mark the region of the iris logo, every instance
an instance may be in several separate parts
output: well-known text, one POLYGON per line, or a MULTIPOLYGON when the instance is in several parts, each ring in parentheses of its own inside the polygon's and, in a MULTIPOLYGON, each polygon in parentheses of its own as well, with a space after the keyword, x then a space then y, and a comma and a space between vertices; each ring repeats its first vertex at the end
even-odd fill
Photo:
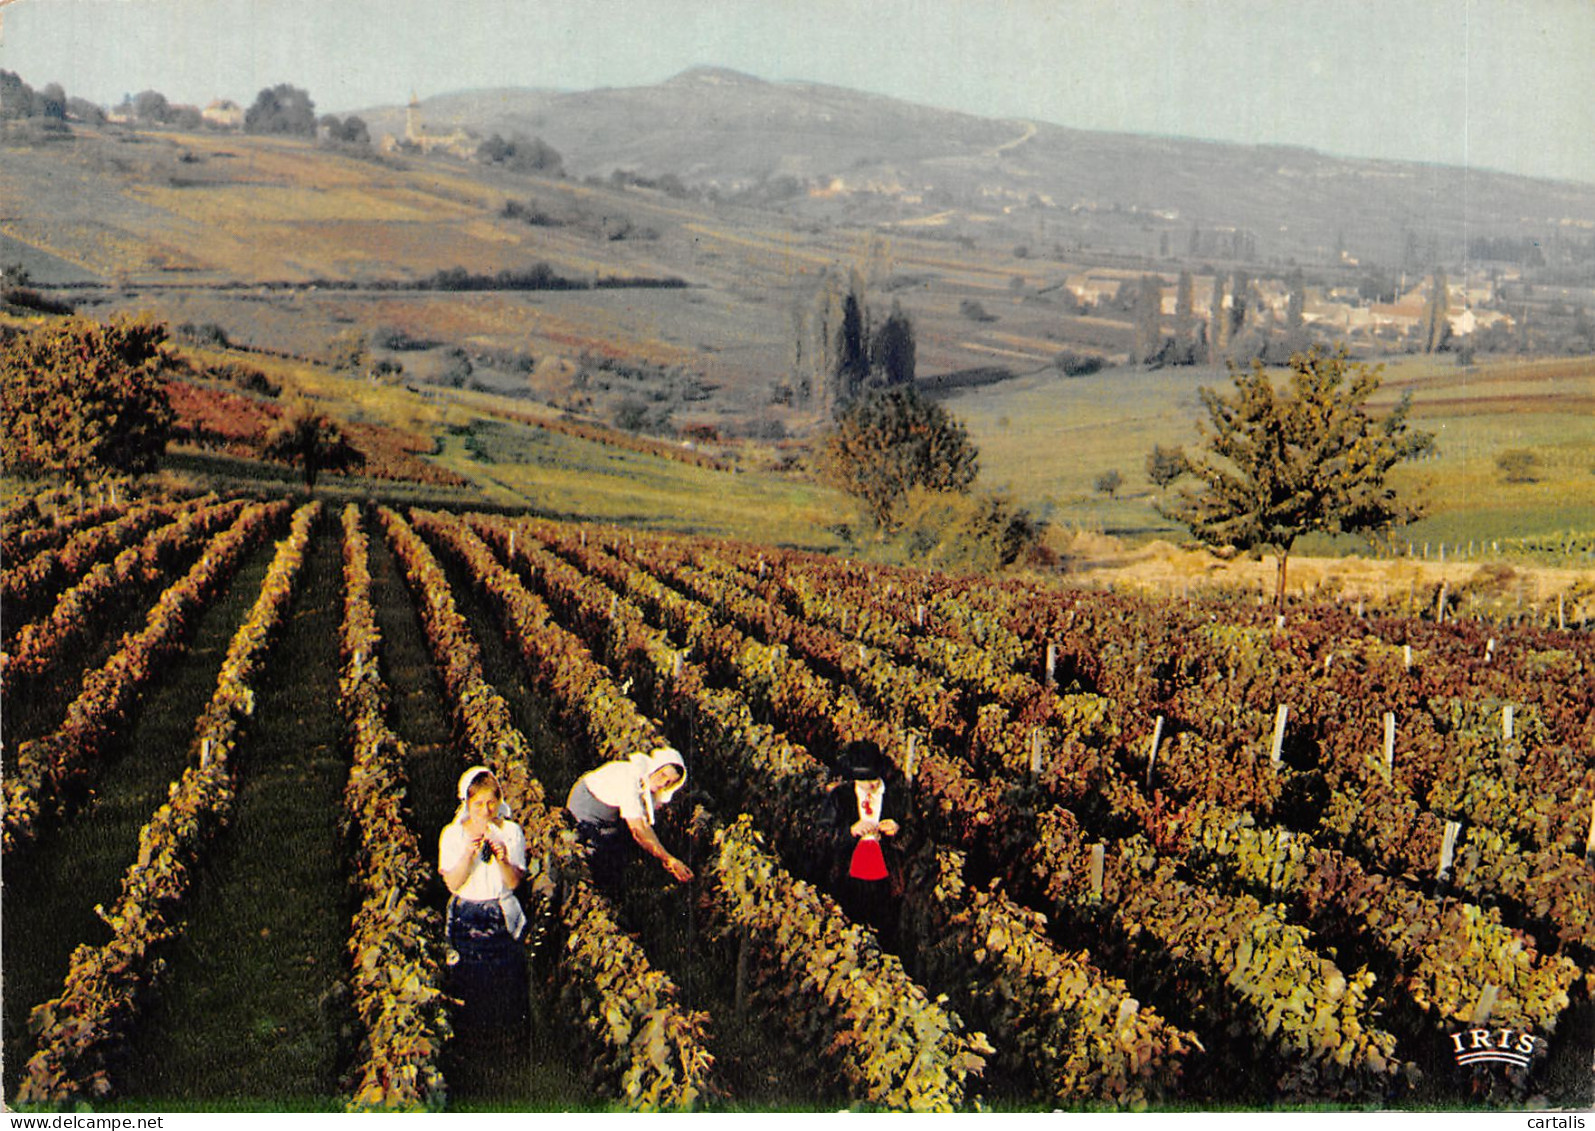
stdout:
POLYGON ((1519 1033, 1511 1029, 1492 1030, 1483 1028, 1476 1028, 1451 1034, 1455 1062, 1459 1067, 1483 1063, 1500 1063, 1527 1068, 1542 1038, 1526 1032, 1519 1033))

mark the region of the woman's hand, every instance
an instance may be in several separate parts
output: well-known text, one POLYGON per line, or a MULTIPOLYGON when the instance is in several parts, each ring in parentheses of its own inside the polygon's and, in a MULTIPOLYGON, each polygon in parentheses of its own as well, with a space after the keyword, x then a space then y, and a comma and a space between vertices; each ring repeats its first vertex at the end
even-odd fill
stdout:
POLYGON ((881 834, 888 836, 895 836, 899 830, 899 825, 894 819, 887 819, 880 822, 878 827, 881 834))
POLYGON ((684 862, 672 856, 664 864, 665 869, 675 879, 680 882, 688 882, 694 878, 694 873, 684 862))

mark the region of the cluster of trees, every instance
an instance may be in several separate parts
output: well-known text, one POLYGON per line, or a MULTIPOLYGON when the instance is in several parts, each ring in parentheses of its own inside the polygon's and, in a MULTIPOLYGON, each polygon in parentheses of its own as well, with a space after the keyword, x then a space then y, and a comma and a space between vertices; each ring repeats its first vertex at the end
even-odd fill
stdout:
POLYGON ((17 122, 28 121, 37 124, 52 124, 64 129, 68 117, 90 122, 103 122, 105 115, 99 107, 82 98, 68 96, 60 83, 51 82, 36 91, 15 72, 0 69, 0 122, 17 122))
POLYGON ((317 126, 314 103, 306 91, 288 84, 277 84, 258 93, 254 102, 245 112, 244 127, 246 132, 254 134, 315 137, 317 126))
POLYGON ((326 138, 330 141, 355 146, 368 146, 371 140, 367 123, 357 115, 350 115, 343 119, 327 113, 318 119, 318 125, 326 138))
POLYGON ((914 324, 895 299, 883 318, 869 308, 863 274, 855 268, 844 276, 832 270, 807 308, 793 308, 794 358, 789 382, 778 388, 777 399, 789 403, 815 404, 837 412, 865 391, 911 385, 917 368, 914 324))
POLYGON ((475 155, 477 161, 484 164, 499 165, 514 171, 546 174, 552 176, 563 176, 563 158, 555 149, 540 138, 527 138, 517 134, 507 140, 495 133, 478 145, 475 155))
POLYGON ((125 98, 116 109, 118 115, 148 126, 170 126, 185 130, 197 130, 206 125, 201 112, 193 106, 172 104, 162 92, 151 89, 147 89, 125 98))

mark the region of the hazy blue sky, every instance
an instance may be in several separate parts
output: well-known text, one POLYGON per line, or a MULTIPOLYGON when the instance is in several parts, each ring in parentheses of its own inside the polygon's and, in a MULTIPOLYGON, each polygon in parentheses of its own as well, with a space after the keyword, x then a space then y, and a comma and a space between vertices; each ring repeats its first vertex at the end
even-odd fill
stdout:
POLYGON ((16 0, 4 6, 0 66, 106 104, 151 86, 175 101, 202 104, 219 95, 247 104, 261 87, 285 81, 308 89, 320 110, 336 112, 472 87, 524 86, 566 89, 649 84, 701 63, 731 67, 769 80, 815 80, 993 116, 1031 118, 1084 128, 1301 145, 1340 154, 1463 164, 1595 183, 1595 0, 16 0))

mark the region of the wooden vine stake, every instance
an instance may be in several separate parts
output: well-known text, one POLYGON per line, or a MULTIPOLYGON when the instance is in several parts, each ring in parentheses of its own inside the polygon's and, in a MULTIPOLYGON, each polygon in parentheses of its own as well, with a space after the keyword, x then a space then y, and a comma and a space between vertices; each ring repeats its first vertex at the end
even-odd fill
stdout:
POLYGON ((1446 603, 1448 589, 1448 582, 1443 581, 1437 598, 1436 609, 1436 624, 1444 624, 1446 603))
POLYGON ((1565 594, 1559 592, 1558 597, 1558 630, 1566 631, 1565 610, 1565 594))
POLYGON ((734 989, 733 1008, 738 1017, 745 1013, 747 1004, 747 988, 749 969, 749 943, 746 931, 739 931, 734 989))
POLYGON ((907 751, 905 760, 904 775, 909 782, 913 782, 917 759, 917 735, 911 733, 908 737, 907 751))
POLYGON ((1056 682, 1057 643, 1049 641, 1047 646, 1045 676, 1046 685, 1050 687, 1055 686, 1056 682))
POLYGON ((1153 736, 1148 754, 1147 771, 1147 782, 1150 786, 1160 741, 1165 718, 1160 715, 1156 717, 1153 736))
POLYGON ((1383 759, 1386 777, 1393 777, 1393 762, 1396 725, 1394 713, 1387 711, 1384 716, 1384 738, 1383 759))
POLYGON ((1410 671, 1412 664, 1412 649, 1409 643, 1404 646, 1404 667, 1410 671))
POLYGON ((1276 768, 1281 764, 1282 756, 1282 744, 1288 718, 1288 705, 1280 704, 1277 709, 1270 758, 1271 764, 1276 768))
POLYGON ((1514 728, 1513 707, 1510 703, 1502 707, 1502 740, 1511 740, 1514 736, 1514 728))
POLYGON ((1105 844, 1098 843, 1091 846, 1091 852, 1089 878, 1091 895, 1098 898, 1102 896, 1105 859, 1105 844))
POLYGON ((924 604, 916 604, 916 621, 919 628, 925 627, 925 616, 926 612, 924 604))
POLYGON ((201 744, 199 764, 202 769, 209 767, 211 759, 211 740, 208 738, 203 738, 201 744))
POLYGON ((1436 878, 1443 881, 1448 878, 1454 861, 1455 846, 1462 824, 1458 821, 1452 820, 1446 822, 1436 878))
POLYGON ((1595 801, 1591 803, 1591 816, 1584 854, 1586 862, 1595 862, 1595 801))
POLYGON ((1470 1024, 1481 1026, 1488 1024, 1497 1002, 1499 994, 1499 986, 1493 983, 1487 983, 1484 987, 1470 1017, 1470 1024))
POLYGON ((1032 776, 1038 776, 1041 770, 1042 760, 1042 733, 1039 727, 1032 730, 1031 738, 1030 765, 1030 772, 1032 776))
POLYGON ((1488 663, 1492 661, 1496 643, 1496 639, 1492 637, 1488 639, 1484 657, 1484 661, 1488 663))
POLYGON ((515 551, 515 539, 516 533, 513 528, 509 531, 508 538, 508 555, 513 558, 515 551))
POLYGON ((678 652, 673 655, 672 668, 672 679, 679 679, 681 674, 683 658, 681 653, 678 652))
POLYGON ((1126 996, 1119 1004, 1116 1015, 1115 1024, 1115 1030, 1121 1030, 1128 1026, 1138 1015, 1140 1004, 1136 998, 1126 996))

